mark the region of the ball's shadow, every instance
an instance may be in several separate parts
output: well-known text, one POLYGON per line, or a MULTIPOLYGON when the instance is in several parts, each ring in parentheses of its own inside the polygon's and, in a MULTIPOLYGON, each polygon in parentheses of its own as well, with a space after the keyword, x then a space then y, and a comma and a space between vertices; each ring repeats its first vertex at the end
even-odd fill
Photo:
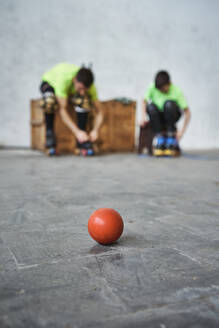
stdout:
POLYGON ((145 239, 142 235, 131 233, 133 234, 127 234, 123 236, 116 242, 112 244, 107 245, 97 244, 92 247, 89 252, 91 254, 95 254, 95 255, 109 252, 118 251, 122 251, 122 249, 141 248, 141 249, 146 248, 153 248, 154 246, 152 241, 149 241, 145 239))

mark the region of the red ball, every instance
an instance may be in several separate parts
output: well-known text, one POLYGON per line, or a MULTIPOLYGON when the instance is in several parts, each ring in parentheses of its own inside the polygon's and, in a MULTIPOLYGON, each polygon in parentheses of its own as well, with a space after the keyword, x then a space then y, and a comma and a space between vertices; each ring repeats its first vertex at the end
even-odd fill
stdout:
POLYGON ((123 231, 124 224, 122 218, 118 212, 113 209, 109 208, 101 208, 97 210, 90 216, 88 223, 88 231, 92 238, 99 243, 104 245, 111 244, 117 241, 121 235, 123 231))

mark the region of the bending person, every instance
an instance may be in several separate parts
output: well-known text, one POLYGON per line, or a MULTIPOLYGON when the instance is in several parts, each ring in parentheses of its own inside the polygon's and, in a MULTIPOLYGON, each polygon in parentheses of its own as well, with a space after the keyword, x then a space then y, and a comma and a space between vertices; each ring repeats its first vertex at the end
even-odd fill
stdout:
POLYGON ((97 140, 99 131, 103 117, 98 99, 97 92, 94 82, 94 75, 90 68, 81 67, 81 68, 75 65, 66 63, 60 63, 47 72, 42 77, 42 81, 40 88, 43 98, 43 106, 45 114, 46 130, 46 147, 51 150, 55 149, 56 143, 54 132, 54 118, 55 110, 59 108, 61 117, 66 126, 70 129, 77 139, 79 149, 80 148, 88 149, 90 146, 92 149, 92 143, 97 140), (93 107, 97 114, 90 134, 88 135, 86 131, 86 125, 89 112, 93 107), (68 112, 68 104, 70 98, 71 100, 77 115, 77 123, 73 122, 68 112))
POLYGON ((150 85, 146 91, 144 97, 142 109, 142 113, 141 126, 143 126, 147 120, 146 114, 148 114, 150 121, 152 130, 156 136, 155 140, 154 155, 159 156, 167 155, 168 156, 174 156, 180 151, 179 146, 179 142, 185 132, 190 120, 191 114, 186 100, 180 88, 175 85, 171 82, 169 74, 165 71, 159 71, 156 75, 155 82, 150 85), (184 122, 181 130, 177 131, 176 128, 176 124, 182 115, 184 113, 184 122))

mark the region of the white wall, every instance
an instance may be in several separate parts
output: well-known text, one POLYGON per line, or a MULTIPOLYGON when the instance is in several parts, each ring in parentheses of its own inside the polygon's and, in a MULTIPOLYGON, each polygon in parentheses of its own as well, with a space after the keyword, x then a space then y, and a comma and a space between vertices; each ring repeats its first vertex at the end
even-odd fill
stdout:
POLYGON ((187 148, 206 148, 219 147, 219 131, 218 127, 219 117, 218 99, 219 87, 219 67, 218 63, 219 45, 218 39, 219 23, 218 17, 219 7, 219 0, 183 0, 179 1, 171 0, 82 0, 9 0, 0 2, 0 63, 1 67, 0 86, 1 93, 0 102, 0 145, 29 145, 30 136, 29 121, 29 99, 39 97, 38 87, 42 73, 60 61, 68 61, 79 65, 84 62, 93 62, 100 99, 108 99, 120 96, 126 96, 141 101, 146 87, 159 69, 165 69, 170 72, 173 82, 182 88, 188 100, 192 113, 192 122, 183 140, 182 145, 187 148))

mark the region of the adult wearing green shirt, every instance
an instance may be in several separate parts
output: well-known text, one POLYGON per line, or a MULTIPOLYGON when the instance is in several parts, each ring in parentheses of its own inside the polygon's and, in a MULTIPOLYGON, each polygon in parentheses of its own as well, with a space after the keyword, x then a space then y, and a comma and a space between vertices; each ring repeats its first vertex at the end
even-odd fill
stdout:
POLYGON ((144 97, 142 109, 142 114, 141 127, 147 122, 146 113, 148 114, 150 121, 152 130, 156 137, 155 141, 154 154, 156 156, 168 155, 173 157, 179 150, 179 141, 182 137, 188 125, 191 114, 186 100, 180 88, 173 84, 171 82, 168 72, 164 71, 159 71, 156 75, 155 82, 150 85, 146 91, 144 97), (176 131, 176 123, 180 118, 183 113, 184 115, 184 122, 181 130, 176 131))
POLYGON ((95 141, 98 137, 98 132, 103 118, 102 113, 98 99, 97 92, 94 82, 94 75, 90 68, 81 67, 81 68, 75 65, 67 63, 60 63, 47 72, 42 77, 42 82, 40 88, 43 97, 43 101, 42 105, 45 111, 46 131, 46 147, 53 152, 55 148, 55 138, 53 124, 54 126, 54 114, 56 109, 60 109, 60 114, 63 121, 76 137, 79 147, 82 147, 95 141), (96 111, 96 115, 93 128, 89 135, 86 133, 86 125, 88 113, 92 108, 96 111), (69 100, 70 98, 77 115, 77 123, 73 122, 68 112, 68 106, 69 100))

